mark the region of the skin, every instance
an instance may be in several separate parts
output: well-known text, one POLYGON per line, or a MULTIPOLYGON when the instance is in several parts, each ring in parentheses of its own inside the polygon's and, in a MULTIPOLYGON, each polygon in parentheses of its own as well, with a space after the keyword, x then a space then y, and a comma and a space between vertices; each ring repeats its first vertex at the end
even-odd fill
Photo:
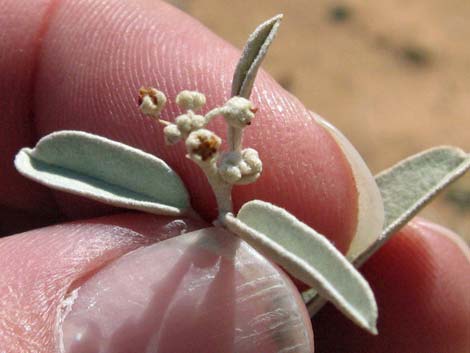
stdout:
MULTIPOLYGON (((183 89, 197 89, 207 95, 207 107, 223 104, 230 90, 231 74, 240 53, 195 21, 166 4, 152 1, 24 1, 2 0, 0 6, 0 87, 1 100, 0 161, 0 229, 4 235, 25 232, 0 239, 0 346, 10 352, 54 352, 55 314, 62 298, 70 289, 89 282, 92 276, 123 255, 175 234, 182 223, 164 217, 127 213, 72 196, 50 190, 20 177, 13 168, 12 158, 21 147, 34 145, 40 137, 57 130, 74 129, 100 134, 150 152, 166 160, 181 176, 190 191, 194 208, 207 220, 215 218, 215 202, 202 173, 184 157, 184 147, 165 148, 159 125, 137 113, 135 98, 139 86, 151 84, 165 92, 170 99, 183 89), (66 222, 58 226, 42 228, 38 226, 66 222)), ((357 330, 330 308, 325 308, 313 322, 317 352, 470 352, 470 338, 465 329, 470 326, 469 282, 470 258, 468 248, 456 235, 422 220, 411 223, 365 265, 364 272, 376 294, 379 306, 379 336, 373 338, 357 330)), ((332 138, 314 122, 308 111, 293 97, 284 91, 265 73, 260 72, 252 98, 260 109, 246 135, 245 144, 258 150, 266 168, 257 184, 234 189, 235 208, 253 198, 270 201, 287 209, 303 221, 329 237, 340 250, 345 251, 356 228, 357 195, 349 166, 332 138)), ((168 119, 180 113, 171 101, 161 117, 168 119)), ((205 227, 207 223, 185 219, 185 227, 190 230, 205 227)), ((210 127, 221 135, 225 129, 220 121, 210 127)))

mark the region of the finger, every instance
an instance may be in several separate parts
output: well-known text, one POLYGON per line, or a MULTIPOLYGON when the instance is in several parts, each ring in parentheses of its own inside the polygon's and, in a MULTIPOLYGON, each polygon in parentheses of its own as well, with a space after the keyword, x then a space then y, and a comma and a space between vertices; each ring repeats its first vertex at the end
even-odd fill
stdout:
POLYGON ((57 209, 51 192, 46 188, 22 178, 14 169, 12 162, 15 155, 21 147, 34 144, 36 140, 36 132, 33 124, 34 116, 34 84, 37 67, 42 35, 46 27, 48 9, 52 9, 48 1, 35 2, 34 6, 28 1, 5 0, 0 3, 0 26, 2 30, 0 34, 0 120, 1 124, 0 135, 0 208, 0 228, 5 231, 6 225, 4 220, 9 219, 8 226, 10 232, 21 226, 21 222, 16 222, 15 229, 13 225, 14 217, 7 217, 12 213, 27 217, 33 213, 37 217, 54 218, 57 214, 57 209))
POLYGON ((0 287, 0 346, 7 351, 48 353, 58 351, 62 341, 66 352, 136 352, 160 351, 177 353, 200 352, 277 352, 295 347, 296 352, 312 353, 313 349, 312 329, 299 294, 285 275, 245 243, 220 228, 208 228, 197 233, 190 231, 203 226, 188 220, 174 220, 139 214, 128 214, 57 226, 5 238, 0 241, 0 281, 9 285, 0 287), (159 241, 184 232, 188 233, 160 242, 159 241))
POLYGON ((401 231, 363 266, 362 271, 371 284, 379 305, 378 336, 371 336, 352 326, 331 307, 327 307, 314 318, 313 323, 315 331, 315 347, 320 352, 359 352, 394 353, 448 352, 461 353, 470 352, 470 299, 468 295, 470 288, 470 253, 467 245, 454 233, 423 220, 415 220, 401 231))
MULTIPOLYGON (((152 120, 140 115, 136 109, 135 96, 140 85, 155 85, 165 92, 171 102, 163 114, 163 119, 171 119, 180 113, 174 103, 175 94, 184 89, 198 90, 207 94, 208 108, 223 104, 229 94, 232 74, 240 53, 191 18, 166 4, 152 1, 121 1, 113 0, 105 3, 62 1, 49 21, 42 42, 35 85, 35 122, 39 136, 61 129, 73 129, 89 131, 135 146, 163 158, 179 173, 190 191, 193 206, 208 220, 215 219, 216 209, 214 198, 203 174, 185 158, 184 146, 169 148, 164 145, 161 128, 152 120)), ((234 195, 235 208, 254 198, 272 202, 288 210, 319 231, 329 236, 340 250, 345 250, 354 233, 357 221, 357 193, 350 167, 338 145, 326 131, 318 125, 299 102, 284 91, 265 73, 261 72, 255 84, 253 100, 260 109, 255 121, 246 132, 245 145, 258 150, 265 166, 262 177, 256 184, 235 188, 234 195)), ((54 193, 60 209, 72 218, 101 214, 107 209, 90 202, 60 193, 54 193)), ((224 122, 216 121, 210 126, 219 134, 225 136, 224 122)))
POLYGON ((186 220, 173 221, 168 218, 157 218, 152 216, 139 214, 128 214, 46 228, 0 239, 0 283, 9 285, 0 285, 0 347, 12 347, 10 351, 21 352, 39 351, 44 346, 44 353, 53 351, 51 347, 55 344, 54 329, 59 304, 71 286, 76 285, 82 280, 125 253, 142 246, 178 234, 182 231, 200 228, 202 225, 186 220))

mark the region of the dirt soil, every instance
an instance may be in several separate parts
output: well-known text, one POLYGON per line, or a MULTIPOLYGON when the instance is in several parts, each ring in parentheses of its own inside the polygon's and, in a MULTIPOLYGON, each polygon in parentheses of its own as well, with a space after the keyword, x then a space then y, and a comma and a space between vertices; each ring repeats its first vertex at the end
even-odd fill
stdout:
MULTIPOLYGON (((408 1, 402 0, 350 1, 312 0, 281 1, 173 0, 174 4, 195 17, 215 32, 239 48, 243 46, 248 34, 259 23, 277 13, 285 14, 280 33, 264 64, 264 68, 283 86, 301 99, 306 106, 329 120, 347 135, 360 152, 375 174, 405 157, 435 145, 454 145, 470 151, 470 33, 470 2, 458 0, 422 0, 408 1)), ((447 226, 460 234, 470 243, 470 174, 464 178, 424 210, 421 215, 447 226)))

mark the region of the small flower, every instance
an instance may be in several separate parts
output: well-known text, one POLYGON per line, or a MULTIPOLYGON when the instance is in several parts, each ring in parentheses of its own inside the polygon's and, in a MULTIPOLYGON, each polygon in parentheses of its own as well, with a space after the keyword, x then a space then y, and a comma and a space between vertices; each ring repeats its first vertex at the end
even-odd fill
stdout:
POLYGON ((243 128, 251 124, 251 120, 254 118, 257 108, 253 107, 252 102, 242 97, 235 96, 228 100, 222 108, 222 114, 225 118, 227 122, 230 126, 239 128, 243 128))
POLYGON ((176 104, 185 110, 190 110, 195 111, 199 109, 206 104, 206 99, 203 94, 196 91, 192 91, 184 90, 179 93, 176 98, 176 104))
POLYGON ((185 114, 181 115, 176 118, 176 124, 185 138, 187 135, 193 131, 203 128, 207 122, 203 116, 195 114, 190 110, 185 114))
POLYGON ((228 152, 223 154, 221 158, 221 162, 218 171, 221 178, 226 182, 230 184, 234 184, 239 181, 242 177, 242 173, 240 168, 240 164, 242 161, 242 157, 240 152, 234 152, 228 152))
POLYGON ((185 114, 178 116, 175 120, 177 126, 180 131, 184 133, 189 134, 190 133, 192 129, 192 125, 191 118, 188 114, 185 114))
POLYGON ((182 136, 181 132, 175 124, 168 124, 163 130, 166 144, 170 145, 175 144, 180 141, 180 140, 182 136))
POLYGON ((243 150, 242 151, 242 158, 248 168, 241 171, 245 175, 251 175, 260 174, 262 170, 262 163, 259 157, 259 155, 257 151, 251 148, 247 148, 243 150))
POLYGON ((248 148, 238 152, 234 151, 223 154, 221 160, 218 170, 220 177, 226 182, 230 184, 240 184, 238 185, 247 184, 256 181, 260 176, 262 169, 262 163, 256 150, 248 148))
POLYGON ((188 153, 188 157, 193 160, 197 162, 211 162, 215 160, 218 154, 219 149, 221 144, 221 139, 214 133, 206 129, 201 129, 191 132, 186 140, 186 145, 188 153))
POLYGON ((146 88, 142 86, 139 91, 138 103, 140 109, 143 114, 155 117, 159 117, 160 113, 164 107, 166 103, 166 96, 160 91, 156 89, 151 87, 146 88))

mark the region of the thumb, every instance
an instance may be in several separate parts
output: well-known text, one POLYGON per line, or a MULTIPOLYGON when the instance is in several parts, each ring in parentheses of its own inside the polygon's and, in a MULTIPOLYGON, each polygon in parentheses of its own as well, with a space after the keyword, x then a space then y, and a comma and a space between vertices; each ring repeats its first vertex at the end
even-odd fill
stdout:
POLYGON ((65 352, 146 352, 151 351, 174 352, 277 352, 295 346, 297 352, 313 352, 312 329, 304 306, 298 292, 287 277, 276 267, 245 243, 220 228, 207 228, 194 232, 190 232, 206 225, 185 219, 174 219, 138 214, 126 214, 50 227, 5 238, 0 241, 0 282, 9 284, 0 288, 0 346, 6 351, 55 353, 63 343, 65 352), (160 242, 175 235, 179 236, 160 242))

